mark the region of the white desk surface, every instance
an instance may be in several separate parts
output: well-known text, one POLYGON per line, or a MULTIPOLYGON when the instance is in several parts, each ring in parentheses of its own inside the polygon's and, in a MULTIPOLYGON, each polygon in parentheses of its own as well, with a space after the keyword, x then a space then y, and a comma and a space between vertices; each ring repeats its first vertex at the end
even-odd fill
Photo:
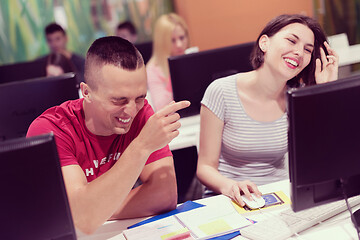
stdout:
POLYGON ((174 150, 193 146, 197 146, 199 136, 200 128, 200 115, 196 115, 194 116, 186 117, 179 120, 181 124, 181 126, 179 129, 179 136, 178 136, 172 140, 169 144, 170 150, 174 150))
MULTIPOLYGON (((356 239, 356 232, 351 222, 349 213, 346 211, 324 222, 302 232, 298 235, 289 239, 310 240, 320 239, 333 240, 337 240, 356 239)), ((146 218, 138 218, 136 219, 132 219, 112 221, 108 221, 103 225, 92 235, 85 235, 79 232, 78 233, 78 239, 81 240, 125 240, 125 239, 121 232, 127 228, 127 227, 140 221, 146 218)), ((261 186, 258 187, 262 193, 268 193, 281 190, 287 195, 290 196, 289 181, 285 180, 261 186)), ((278 209, 274 208, 274 210, 267 210, 263 216, 267 216, 271 214, 275 214, 280 211, 284 210, 286 208, 280 208, 278 209)), ((196 201, 205 205, 210 199, 201 199, 196 201)), ((248 238, 238 236, 232 240, 243 240, 248 238)), ((354 210, 360 208, 359 204, 354 210)), ((211 200, 214 198, 219 197, 215 195, 211 200)))

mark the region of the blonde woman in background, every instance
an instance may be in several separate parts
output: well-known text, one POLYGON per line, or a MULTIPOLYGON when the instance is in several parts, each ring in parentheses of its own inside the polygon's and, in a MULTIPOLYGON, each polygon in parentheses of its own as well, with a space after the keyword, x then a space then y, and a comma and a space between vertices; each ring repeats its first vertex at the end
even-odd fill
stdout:
POLYGON ((168 63, 168 57, 182 55, 189 46, 188 28, 184 20, 178 15, 174 13, 168 13, 170 14, 165 14, 159 17, 155 24, 153 36, 153 53, 146 67, 148 82, 148 88, 154 110, 158 110, 173 100, 172 88, 168 63))

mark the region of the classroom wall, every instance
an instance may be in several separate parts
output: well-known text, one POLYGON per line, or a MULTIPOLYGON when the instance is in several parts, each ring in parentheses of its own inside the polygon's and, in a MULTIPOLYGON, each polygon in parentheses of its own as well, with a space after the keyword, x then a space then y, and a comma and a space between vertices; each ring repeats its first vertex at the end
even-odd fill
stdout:
POLYGON ((91 43, 97 38, 108 35, 114 35, 117 24, 125 20, 132 20, 138 31, 138 42, 151 40, 152 27, 158 17, 162 14, 174 11, 172 0, 128 0, 124 1, 116 0, 107 1, 99 0, 92 1, 88 0, 69 0, 65 1, 53 0, 10 0, 0 0, 0 65, 32 60, 48 53, 48 47, 44 35, 44 27, 51 22, 55 21, 64 27, 67 31, 69 41, 67 45, 68 49, 84 56, 91 43))
POLYGON ((292 1, 286 0, 220 0, 174 0, 174 5, 177 13, 183 17, 189 26, 189 32, 192 46, 198 46, 200 50, 205 50, 242 43, 244 42, 255 41, 258 35, 267 22, 275 16, 285 13, 301 13, 309 16, 313 16, 313 0, 292 1))

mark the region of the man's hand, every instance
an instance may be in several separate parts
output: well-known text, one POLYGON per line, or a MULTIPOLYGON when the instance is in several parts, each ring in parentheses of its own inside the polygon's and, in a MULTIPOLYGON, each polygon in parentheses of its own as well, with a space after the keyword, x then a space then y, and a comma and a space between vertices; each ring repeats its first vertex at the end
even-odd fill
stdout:
POLYGON ((167 145, 174 138, 179 135, 179 131, 177 129, 182 125, 177 121, 180 119, 180 115, 176 111, 180 110, 189 106, 190 105, 190 101, 182 101, 178 102, 172 102, 167 105, 152 115, 147 122, 140 133, 138 137, 141 141, 143 147, 153 152, 167 145))

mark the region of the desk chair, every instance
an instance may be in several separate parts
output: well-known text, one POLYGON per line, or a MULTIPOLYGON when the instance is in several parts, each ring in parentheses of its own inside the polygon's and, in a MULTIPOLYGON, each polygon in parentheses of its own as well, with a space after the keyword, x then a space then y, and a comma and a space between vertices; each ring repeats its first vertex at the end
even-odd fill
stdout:
POLYGON ((202 184, 198 180, 196 176, 197 162, 198 155, 196 146, 190 146, 190 147, 174 150, 172 150, 174 161, 175 170, 178 190, 178 204, 189 200, 194 200, 202 198, 203 188, 202 184))
POLYGON ((152 41, 148 41, 150 42, 136 43, 135 46, 139 51, 143 57, 145 65, 147 63, 151 57, 152 53, 153 44, 152 41))

